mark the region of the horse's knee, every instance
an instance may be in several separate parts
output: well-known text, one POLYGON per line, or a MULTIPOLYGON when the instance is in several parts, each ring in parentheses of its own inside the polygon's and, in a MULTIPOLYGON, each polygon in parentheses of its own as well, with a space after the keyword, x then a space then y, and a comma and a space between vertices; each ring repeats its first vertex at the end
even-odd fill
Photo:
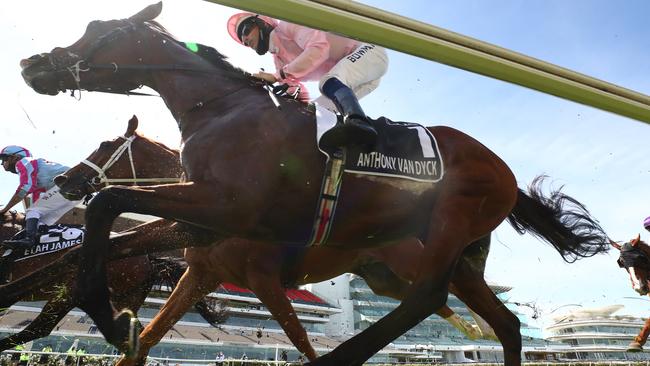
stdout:
POLYGON ((100 190, 90 202, 87 207, 86 212, 86 218, 91 219, 97 217, 107 217, 107 214, 112 214, 117 215, 121 213, 120 208, 120 201, 125 199, 125 191, 123 186, 110 186, 100 190))

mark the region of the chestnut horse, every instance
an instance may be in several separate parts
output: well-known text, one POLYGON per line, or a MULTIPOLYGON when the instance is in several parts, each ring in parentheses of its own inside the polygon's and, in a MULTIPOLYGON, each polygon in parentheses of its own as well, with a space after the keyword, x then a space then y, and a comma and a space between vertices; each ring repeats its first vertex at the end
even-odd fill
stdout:
MULTIPOLYGON (((643 296, 647 295, 650 291, 650 245, 641 240, 639 234, 637 237, 621 245, 611 240, 612 246, 620 251, 620 255, 617 261, 619 266, 627 271, 630 277, 632 288, 638 293, 643 296)), ((643 351, 643 345, 645 344, 650 333, 650 318, 648 318, 640 332, 628 346, 628 352, 639 352, 643 351)))
MULTIPOLYGON (((406 240, 388 247, 344 251, 338 248, 318 247, 289 249, 274 245, 240 239, 230 239, 218 245, 208 248, 189 248, 184 252, 189 272, 182 291, 169 299, 160 312, 147 326, 140 337, 141 348, 138 357, 143 363, 149 349, 158 342, 193 303, 218 287, 220 283, 227 282, 252 290, 265 305, 299 351, 312 360, 318 357, 290 302, 284 294, 284 286, 324 281, 346 272, 354 273, 363 277, 376 294, 402 299, 409 284, 416 276, 415 267, 423 248, 417 239, 406 240), (198 277, 193 273, 200 273, 201 281, 189 281, 198 277)), ((100 187, 89 184, 103 175, 103 170, 95 168, 105 164, 121 150, 128 137, 136 135, 137 120, 132 119, 124 137, 102 143, 99 149, 81 163, 55 178, 62 194, 76 200, 89 192, 78 187, 86 187, 94 191, 100 187)), ((139 177, 138 168, 146 165, 151 169, 164 171, 169 162, 156 158, 165 153, 165 146, 139 135, 131 146, 131 161, 139 177)), ((470 338, 489 337, 494 333, 491 329, 486 329, 486 335, 461 318, 445 305, 437 313, 470 338)), ((490 241, 487 237, 477 244, 476 261, 482 266, 488 253, 490 241)), ((116 161, 112 168, 130 172, 129 160, 123 159, 116 161)))
MULTIPOLYGON (((21 61, 23 80, 38 93, 55 95, 62 91, 81 89, 126 94, 144 84, 159 93, 179 125, 182 141, 181 158, 188 182, 142 188, 112 186, 102 190, 89 206, 86 215, 89 245, 83 246, 78 291, 83 300, 81 306, 94 320, 108 341, 131 355, 137 346, 129 341, 129 312, 117 313, 111 305, 104 267, 109 249, 108 235, 114 218, 123 212, 149 214, 213 230, 219 238, 238 237, 291 246, 304 245, 310 235, 326 158, 315 145, 315 111, 307 105, 293 100, 280 100, 278 109, 264 89, 247 74, 229 64, 218 51, 196 52, 196 45, 179 42, 153 19, 161 13, 162 3, 151 5, 127 19, 91 22, 79 40, 67 48, 56 48, 21 61)), ((470 244, 487 235, 506 219, 520 232, 529 231, 547 241, 569 262, 608 250, 607 235, 581 204, 560 192, 545 198, 536 188, 528 192, 518 188, 513 173, 499 157, 475 139, 453 128, 440 126, 428 128, 436 138, 445 168, 444 178, 436 184, 346 173, 328 243, 332 247, 351 249, 382 246, 413 236, 425 244, 418 261, 416 277, 399 307, 325 356, 312 361, 310 365, 361 365, 376 352, 446 304, 450 279, 461 293, 469 294, 463 300, 492 325, 503 345, 506 365, 520 365, 521 341, 517 317, 501 312, 502 304, 488 288, 481 274, 460 259, 470 244)), ((183 291, 185 276, 175 291, 183 291)))

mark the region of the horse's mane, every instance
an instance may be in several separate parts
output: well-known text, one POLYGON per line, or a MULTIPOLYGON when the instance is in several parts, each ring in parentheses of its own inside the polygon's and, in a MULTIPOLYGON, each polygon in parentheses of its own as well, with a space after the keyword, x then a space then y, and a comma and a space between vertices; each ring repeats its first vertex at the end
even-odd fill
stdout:
POLYGON ((145 140, 149 143, 155 145, 169 153, 177 157, 180 157, 180 153, 178 149, 174 149, 169 147, 163 143, 143 135, 141 133, 137 133, 138 138, 145 140))
POLYGON ((646 256, 650 257, 650 245, 642 240, 639 240, 637 244, 638 248, 643 252, 647 255, 646 256))
POLYGON ((151 29, 163 34, 181 46, 191 51, 205 60, 217 68, 228 71, 234 76, 239 76, 243 79, 250 79, 249 74, 243 70, 233 65, 227 61, 227 57, 219 52, 215 48, 197 43, 182 42, 177 39, 159 23, 153 20, 151 20, 144 23, 151 29), (188 45, 196 46, 196 48, 190 48, 188 45))

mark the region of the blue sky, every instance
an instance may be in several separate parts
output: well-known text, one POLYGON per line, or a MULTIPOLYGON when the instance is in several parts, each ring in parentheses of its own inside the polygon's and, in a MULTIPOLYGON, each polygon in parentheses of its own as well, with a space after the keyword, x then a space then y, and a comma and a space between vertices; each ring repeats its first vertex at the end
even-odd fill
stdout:
MULTIPOLYGON (((647 190, 650 179, 650 126, 645 124, 517 86, 395 52, 390 52, 390 67, 379 88, 361 102, 370 116, 386 115, 392 119, 455 127, 478 139, 504 159, 514 171, 522 188, 538 174, 548 174, 553 187, 565 186, 565 192, 585 203, 613 239, 628 239, 640 232, 648 240, 640 222, 650 214, 647 190)), ((142 132, 177 148, 179 136, 172 118, 160 99, 153 97, 129 97, 83 92, 80 101, 63 94, 55 97, 37 95, 21 80, 18 63, 21 58, 71 44, 81 36, 89 20, 128 17, 149 3, 142 0, 107 2, 67 1, 65 5, 44 1, 0 2, 0 29, 5 39, 0 71, 3 87, 0 91, 4 117, 0 127, 0 145, 22 144, 39 156, 71 166, 89 154, 102 141, 122 133, 131 114, 139 115, 142 132), (35 129, 24 113, 29 114, 35 129)), ((413 18, 590 75, 650 95, 650 30, 646 18, 650 11, 650 2, 625 0, 617 3, 597 0, 459 1, 363 1, 370 5, 413 18)), ((513 286, 511 301, 535 303, 545 316, 565 303, 591 307, 620 303, 626 305, 625 313, 646 317, 650 303, 633 293, 626 274, 616 266, 614 255, 603 255, 567 265, 552 248, 527 235, 519 236, 506 223, 496 231, 486 273, 488 280, 513 286)), ((224 31, 225 21, 235 10, 204 2, 174 0, 165 2, 160 22, 180 39, 212 45, 230 57, 233 63, 251 71, 273 68, 270 56, 260 57, 233 42, 224 31)), ((0 201, 6 202, 14 191, 18 177, 4 172, 0 176, 0 201)), ((312 83, 312 96, 318 94, 312 83)))

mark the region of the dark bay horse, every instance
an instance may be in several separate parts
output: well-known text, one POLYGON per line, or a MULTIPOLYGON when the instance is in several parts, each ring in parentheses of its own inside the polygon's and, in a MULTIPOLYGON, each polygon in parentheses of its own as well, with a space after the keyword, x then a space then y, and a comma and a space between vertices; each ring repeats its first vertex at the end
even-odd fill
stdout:
MULTIPOLYGON (((144 84, 158 92, 178 123, 183 143, 181 158, 188 182, 142 188, 112 186, 100 191, 88 208, 86 217, 89 245, 84 246, 79 287, 82 308, 93 318, 107 340, 125 352, 133 353, 135 345, 128 342, 129 313, 116 313, 110 303, 104 268, 109 252, 108 236, 113 219, 122 212, 149 214, 213 230, 219 238, 240 237, 285 245, 303 245, 311 233, 325 158, 315 146, 315 113, 310 107, 297 101, 283 100, 277 109, 266 91, 242 71, 232 66, 215 50, 210 58, 177 40, 153 20, 162 11, 161 3, 149 6, 127 19, 90 22, 84 35, 71 46, 21 60, 23 80, 38 93, 52 95, 75 89, 126 93, 144 84)), ((488 289, 480 273, 460 259, 473 242, 491 233, 505 218, 521 233, 528 231, 550 243, 567 262, 608 250, 607 235, 581 204, 558 191, 546 198, 535 186, 527 192, 518 188, 512 171, 498 156, 473 138, 451 127, 429 127, 436 140, 445 165, 445 176, 437 184, 346 174, 328 246, 351 249, 386 245, 405 238, 416 237, 425 245, 417 267, 417 276, 399 308, 310 365, 361 365, 379 350, 445 304, 450 280, 463 293, 476 294, 463 300, 474 309, 483 309, 504 347, 505 364, 520 365, 521 340, 516 317, 498 312, 502 305, 488 289)))
MULTIPOLYGON (((617 262, 619 266, 627 271, 630 277, 632 287, 639 295, 646 296, 650 291, 650 245, 641 240, 639 234, 637 237, 621 245, 611 240, 612 246, 621 252, 617 262)), ((647 341, 650 331, 650 318, 648 318, 640 332, 628 346, 628 351, 633 352, 639 352, 643 351, 643 346, 647 341)))
MULTIPOLYGON (((318 357, 290 302, 284 294, 285 286, 324 281, 346 272, 352 272, 364 278, 375 293, 399 299, 403 298, 410 283, 416 276, 416 265, 423 248, 420 242, 414 238, 389 247, 342 251, 342 249, 323 247, 289 249, 261 242, 239 239, 228 239, 216 246, 205 248, 189 248, 184 251, 189 270, 183 277, 183 290, 169 299, 160 312, 147 326, 140 337, 141 345, 138 359, 143 361, 149 349, 159 341, 192 304, 217 288, 220 283, 227 282, 252 290, 265 305, 299 351, 312 360, 318 357)), ((142 176, 144 167, 155 172, 163 172, 174 163, 160 157, 166 155, 168 148, 136 133, 138 119, 132 118, 125 135, 112 141, 105 141, 91 156, 55 179, 60 186, 62 194, 75 200, 101 187, 90 184, 102 176, 106 176, 104 169, 97 169, 117 157, 115 152, 124 151, 123 147, 132 135, 138 137, 129 144, 131 159, 119 158, 111 165, 110 175, 114 176, 113 169, 120 176, 131 174, 131 165, 136 176, 142 176), (78 187, 89 187, 85 192, 78 187)), ((483 337, 480 329, 475 328, 445 305, 437 313, 471 338, 483 337)), ((489 236, 481 241, 477 261, 484 260, 489 249, 489 236)), ((176 165, 181 165, 177 158, 176 165)))

